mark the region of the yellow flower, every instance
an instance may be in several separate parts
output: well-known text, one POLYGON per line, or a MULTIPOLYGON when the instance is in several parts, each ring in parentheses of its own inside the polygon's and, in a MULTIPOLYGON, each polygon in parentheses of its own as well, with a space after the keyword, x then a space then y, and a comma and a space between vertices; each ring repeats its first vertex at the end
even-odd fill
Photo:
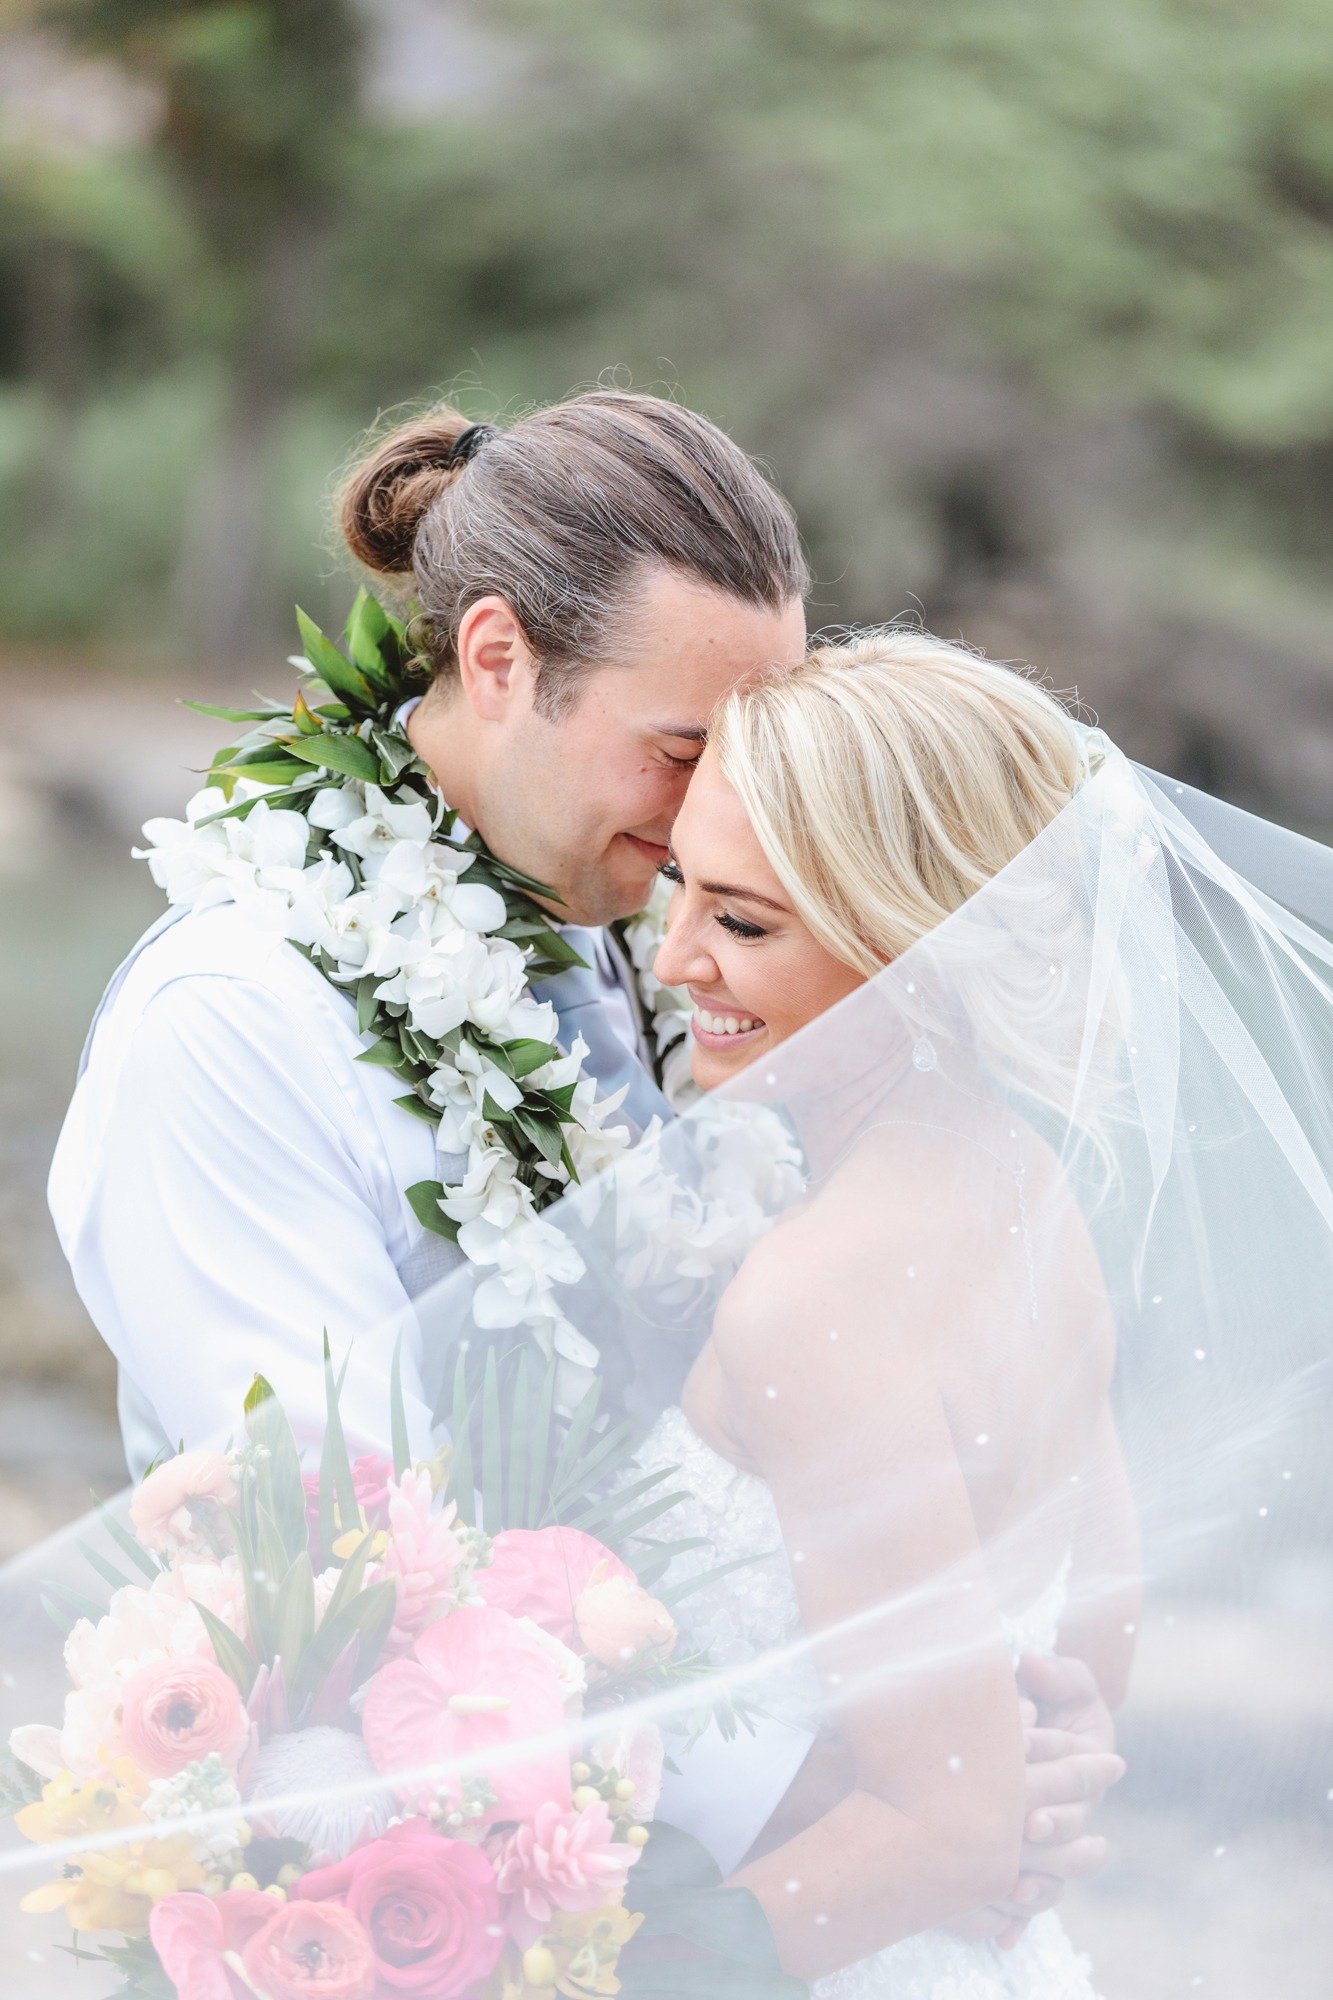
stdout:
POLYGON ((621 1952, 643 1922, 642 1913, 631 1913, 618 1905, 609 1905, 590 1913, 558 1912, 543 1940, 556 1962, 556 1991, 567 2000, 608 2000, 620 1991, 615 1969, 621 1952))
MULTIPOLYGON (((144 1934, 151 1905, 177 1890, 200 1888, 205 1878, 189 1835, 180 1834, 165 1838, 149 1838, 110 1845, 76 1856, 61 1879, 29 1892, 19 1906, 27 1913, 37 1915, 63 1909, 75 1931, 113 1930, 128 1935, 144 1934)), ((78 1784, 67 1769, 44 1786, 41 1800, 25 1807, 14 1817, 21 1834, 38 1844, 66 1840, 82 1834, 96 1836, 150 1824, 139 1802, 147 1790, 143 1775, 129 1758, 117 1759, 103 1776, 78 1784)))
POLYGON ((147 1823, 139 1802, 146 1794, 146 1781, 131 1759, 117 1759, 103 1775, 78 1783, 67 1769, 43 1786, 41 1801, 28 1804, 15 1815, 15 1823, 22 1836, 36 1843, 47 1843, 87 1834, 95 1834, 147 1823))
POLYGON ((331 1554, 340 1561, 349 1561, 359 1550, 363 1542, 369 1537, 371 1559, 375 1560, 382 1556, 388 1544, 388 1536, 384 1530, 377 1530, 372 1534, 362 1516, 361 1525, 339 1535, 332 1545, 331 1554))
POLYGON ((133 1841, 78 1855, 70 1864, 71 1873, 24 1896, 19 1907, 27 1914, 42 1915, 62 1908, 74 1931, 115 1931, 127 1936, 144 1935, 152 1905, 179 1891, 202 1888, 205 1877, 189 1835, 181 1834, 167 1838, 133 1841))

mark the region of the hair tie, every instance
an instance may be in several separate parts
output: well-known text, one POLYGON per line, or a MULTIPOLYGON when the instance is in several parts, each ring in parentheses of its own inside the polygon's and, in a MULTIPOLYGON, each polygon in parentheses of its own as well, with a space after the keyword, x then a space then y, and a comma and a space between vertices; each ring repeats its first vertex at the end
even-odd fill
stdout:
POLYGON ((496 434, 495 427, 484 423, 476 423, 467 427, 455 441, 450 451, 448 461, 450 468, 462 467, 472 459, 483 444, 496 434))

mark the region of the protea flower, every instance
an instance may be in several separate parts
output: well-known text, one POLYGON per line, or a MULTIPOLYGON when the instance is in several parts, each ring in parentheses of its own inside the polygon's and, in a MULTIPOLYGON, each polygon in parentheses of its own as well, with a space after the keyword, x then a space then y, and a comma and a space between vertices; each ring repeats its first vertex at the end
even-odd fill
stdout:
POLYGON ((248 1790, 249 1817, 257 1833, 304 1842, 312 1864, 340 1861, 363 1841, 383 1834, 396 1810, 359 1736, 338 1728, 318 1726, 274 1737, 259 1751, 248 1790))

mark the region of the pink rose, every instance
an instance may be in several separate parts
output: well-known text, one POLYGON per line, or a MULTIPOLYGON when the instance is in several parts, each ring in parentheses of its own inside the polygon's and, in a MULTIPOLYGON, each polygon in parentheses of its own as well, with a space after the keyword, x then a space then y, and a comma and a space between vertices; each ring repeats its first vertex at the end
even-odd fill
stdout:
POLYGON ((593 1537, 570 1527, 548 1527, 537 1530, 507 1530, 494 1539, 492 1563, 476 1573, 475 1586, 486 1603, 517 1617, 526 1616, 568 1645, 576 1642, 575 1603, 594 1578, 629 1577, 633 1574, 611 1551, 593 1537))
POLYGON ((590 1912, 620 1900, 628 1869, 638 1857, 639 1849, 615 1839, 612 1819, 606 1803, 600 1800, 577 1811, 548 1803, 539 1807, 533 1818, 506 1837, 496 1856, 499 1891, 508 1899, 507 1916, 510 1932, 522 1948, 536 1942, 557 1911, 590 1912))
POLYGON ((192 1450, 180 1453, 151 1471, 130 1499, 129 1514, 131 1524, 142 1545, 156 1553, 169 1556, 178 1549, 195 1546, 201 1541, 200 1524, 236 1502, 238 1490, 235 1470, 228 1457, 216 1451, 192 1450))
POLYGON ((566 1806, 570 1799, 568 1754, 563 1742, 564 1704, 558 1675, 538 1641, 505 1612, 482 1606, 462 1608, 429 1626, 416 1640, 411 1657, 387 1663, 369 1682, 362 1712, 363 1739, 378 1771, 393 1778, 439 1770, 439 1776, 400 1785, 406 1799, 432 1800, 442 1779, 456 1787, 470 1777, 484 1778, 496 1793, 491 1819, 529 1819, 540 1804, 553 1799, 566 1806), (530 1739, 547 1739, 519 1758, 512 1749, 530 1739))
POLYGON ((578 1636, 587 1653, 606 1666, 618 1665, 648 1651, 668 1655, 676 1642, 676 1628, 668 1610, 627 1573, 592 1582, 580 1593, 574 1608, 578 1636))
POLYGON ((373 1843, 358 1849, 343 1862, 307 1875, 298 1887, 302 1898, 338 1898, 370 1937, 382 1994, 401 1992, 431 1996, 429 2000, 458 2000, 473 1993, 496 1967, 504 1943, 493 1865, 481 1850, 462 1841, 445 1839, 420 1818, 399 1823, 373 1843))
POLYGON ((176 1660, 164 1659, 147 1663, 126 1682, 122 1698, 122 1739, 126 1752, 149 1778, 167 1777, 215 1751, 233 1769, 239 1762, 249 1742, 250 1721, 235 1683, 214 1661, 202 1658, 176 1660))
POLYGON ((269 2000, 373 2000, 377 1981, 377 1963, 370 1937, 356 1915, 336 1902, 296 1900, 279 1905, 267 1924, 252 1935, 242 1949, 241 1960, 246 1977, 254 1991, 269 2000))
POLYGON ((179 1994, 194 2000, 252 2000, 245 1983, 226 1964, 225 1954, 238 1955, 253 1933, 271 1921, 274 1914, 273 1899, 257 1891, 227 1891, 214 1898, 195 1893, 175 1893, 154 1904, 149 1919, 149 1937, 167 1976, 179 1994))
POLYGON ((351 1468, 353 1484, 357 1500, 368 1522, 373 1525, 381 1518, 387 1501, 389 1485, 394 1476, 393 1461, 379 1454, 366 1454, 353 1461, 351 1468))

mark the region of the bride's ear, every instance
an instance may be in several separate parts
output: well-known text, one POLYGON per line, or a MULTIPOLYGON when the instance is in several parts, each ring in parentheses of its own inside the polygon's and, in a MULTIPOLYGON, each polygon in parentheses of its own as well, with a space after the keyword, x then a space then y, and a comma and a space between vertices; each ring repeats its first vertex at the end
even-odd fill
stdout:
POLYGON ((510 603, 502 596, 490 595, 469 606, 460 622, 457 640, 458 675, 462 693, 482 722, 502 722, 519 707, 530 707, 537 662, 521 625, 510 603))

